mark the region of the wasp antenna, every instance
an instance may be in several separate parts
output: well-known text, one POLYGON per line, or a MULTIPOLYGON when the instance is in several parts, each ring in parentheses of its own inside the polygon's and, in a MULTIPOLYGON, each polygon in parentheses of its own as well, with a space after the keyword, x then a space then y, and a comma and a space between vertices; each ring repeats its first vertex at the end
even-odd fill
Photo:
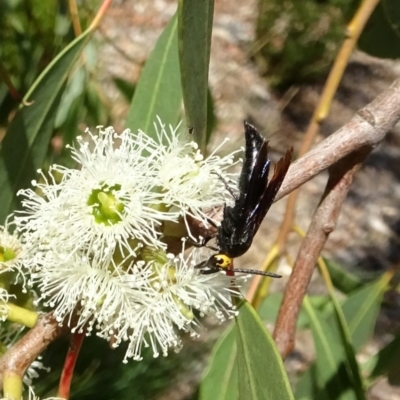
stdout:
POLYGON ((254 275, 258 275, 271 277, 276 278, 281 278, 282 276, 278 274, 274 273, 251 269, 238 269, 234 268, 233 270, 234 272, 245 273, 254 275))

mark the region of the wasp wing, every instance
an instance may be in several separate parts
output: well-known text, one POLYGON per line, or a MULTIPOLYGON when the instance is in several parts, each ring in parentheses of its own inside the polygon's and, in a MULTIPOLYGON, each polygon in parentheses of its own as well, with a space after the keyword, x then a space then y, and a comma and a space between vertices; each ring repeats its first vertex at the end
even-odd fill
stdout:
POLYGON ((246 198, 249 191, 249 186, 254 178, 253 177, 254 171, 257 165, 259 165, 260 152, 263 147, 265 148, 266 143, 264 139, 256 129, 255 127, 245 121, 244 123, 245 131, 245 156, 239 181, 239 188, 240 196, 238 196, 243 198, 241 202, 246 198))
POLYGON ((248 219, 247 224, 252 230, 253 236, 255 235, 259 227, 266 215, 274 200, 276 195, 280 188, 290 165, 293 152, 293 147, 286 152, 285 156, 281 158, 275 166, 273 175, 269 182, 264 186, 264 190, 262 195, 259 199, 258 203, 254 205, 253 211, 248 215, 248 219))
POLYGON ((269 182, 268 181, 270 162, 268 158, 268 143, 253 126, 245 122, 245 130, 246 146, 245 157, 239 182, 239 187, 240 193, 233 207, 227 206, 224 210, 224 215, 218 232, 217 239, 221 251, 232 257, 237 257, 245 253, 251 245, 254 236, 258 230, 261 223, 274 200, 275 196, 281 185, 289 167, 292 155, 292 149, 290 149, 282 159, 277 164, 274 170, 274 174, 269 182))

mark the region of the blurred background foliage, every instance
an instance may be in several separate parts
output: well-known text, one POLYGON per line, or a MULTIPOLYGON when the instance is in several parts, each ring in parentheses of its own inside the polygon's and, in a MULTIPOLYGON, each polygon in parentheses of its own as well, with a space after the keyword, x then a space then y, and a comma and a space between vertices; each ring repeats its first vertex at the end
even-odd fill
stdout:
POLYGON ((360 2, 359 0, 328 0, 324 1, 306 0, 300 2, 295 0, 282 1, 276 0, 260 0, 258 4, 258 14, 256 30, 256 42, 254 46, 255 58, 260 69, 273 86, 284 88, 297 83, 310 82, 327 75, 333 62, 338 48, 346 35, 346 26, 356 10, 360 2))
MULTIPOLYGON (((0 87, 0 125, 4 133, 4 129, 12 118, 18 106, 21 99, 37 78, 62 49, 76 37, 70 15, 67 1, 38 0, 4 0, 1 5, 2 9, 0 16, 0 70, 3 83, 0 87), (10 80, 20 98, 11 95, 4 82, 10 80)), ((64 147, 60 145, 56 137, 60 137, 63 144, 70 143, 82 130, 81 121, 91 126, 110 123, 110 116, 107 110, 107 98, 98 82, 96 70, 98 43, 92 40, 86 47, 84 53, 74 67, 63 95, 54 124, 54 145, 49 153, 47 163, 58 161, 64 147)), ((79 19, 82 31, 86 28, 101 2, 100 0, 87 0, 79 3, 79 19)), ((67 162, 68 156, 61 161, 67 162)))
MULTIPOLYGON (((360 5, 361 0, 305 0, 300 2, 295 0, 280 1, 276 0, 259 0, 258 5, 258 15, 256 29, 256 41, 253 47, 254 56, 261 72, 265 75, 272 86, 282 89, 286 88, 293 84, 312 82, 326 77, 336 56, 336 52, 346 36, 347 25, 354 15, 360 5)), ((359 48, 376 57, 390 58, 397 59, 400 55, 400 44, 399 9, 397 0, 381 0, 368 22, 359 41, 359 48)))
MULTIPOLYGON (((360 0, 259 0, 255 29, 256 37, 249 52, 272 87, 282 92, 292 85, 323 80, 328 74, 339 47, 346 36, 346 27, 360 5, 360 0)), ((75 38, 77 33, 72 22, 67 2, 48 0, 2 0, 0 18, 0 70, 2 81, 0 85, 0 128, 2 137, 16 112, 21 99, 48 64, 75 38), (7 84, 8 80, 20 97, 11 95, 7 84)), ((187 341, 181 354, 155 359, 144 353, 144 361, 122 364, 123 347, 111 352, 106 342, 95 338, 87 338, 78 361, 77 371, 72 391, 74 399, 131 399, 133 391, 135 399, 151 399, 182 381, 182 377, 189 369, 194 376, 190 383, 194 386, 198 382, 208 351, 216 337, 210 337, 210 343, 187 341)), ((58 108, 45 165, 55 162, 68 164, 68 158, 64 157, 63 148, 88 126, 106 125, 116 122, 111 112, 111 102, 99 81, 98 54, 101 39, 96 37, 88 43, 72 70, 58 108)), ((388 286, 380 280, 356 276, 348 272, 341 266, 328 261, 328 267, 335 287, 341 295, 343 309, 356 351, 372 337, 379 308, 384 304, 388 286), (368 299, 372 301, 371 307, 363 309, 368 299), (366 280, 371 284, 364 288, 366 280)), ((308 311, 303 310, 298 325, 299 329, 320 329, 312 315, 321 315, 321 320, 328 321, 328 329, 334 331, 330 349, 324 346, 319 336, 314 337, 316 345, 323 349, 317 356, 317 360, 300 379, 292 378, 294 387, 298 381, 295 398, 329 398, 322 388, 336 381, 329 374, 324 381, 318 374, 318 368, 328 368, 323 362, 333 351, 341 355, 330 368, 338 368, 338 376, 344 373, 338 366, 345 358, 331 299, 326 294, 311 296, 308 311)), ((397 59, 400 55, 400 8, 398 0, 382 0, 371 17, 359 41, 359 48, 373 56, 397 59)), ((389 376, 391 384, 399 384, 398 359, 400 350, 398 333, 389 344, 361 365, 366 389, 384 375, 389 376)), ((59 375, 68 344, 66 339, 53 344, 44 355, 44 365, 53 367, 50 374, 41 374, 47 378, 34 382, 39 394, 51 394, 58 383, 59 375)), ((209 373, 204 376, 200 391, 190 390, 186 398, 209 400, 207 388, 215 392, 220 385, 217 374, 209 373)), ((79 20, 83 30, 87 27, 99 5, 100 0, 83 0, 78 3, 79 20)), ((261 307, 260 314, 267 321, 274 322, 281 299, 281 295, 270 295, 261 307)), ((113 81, 128 105, 134 96, 139 83, 117 77, 113 81)), ((213 107, 212 91, 207 90, 207 134, 209 138, 217 123, 213 107)), ((225 360, 215 351, 208 371, 226 371, 225 360)), ((345 392, 336 393, 333 387, 329 399, 357 399, 354 393, 345 392)), ((224 346, 223 337, 218 346, 224 346)))

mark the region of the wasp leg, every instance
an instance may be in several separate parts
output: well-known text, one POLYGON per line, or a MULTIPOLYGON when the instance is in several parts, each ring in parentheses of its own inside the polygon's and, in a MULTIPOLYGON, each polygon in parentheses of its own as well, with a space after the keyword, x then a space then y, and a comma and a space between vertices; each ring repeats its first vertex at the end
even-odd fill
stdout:
POLYGON ((214 246, 207 245, 203 246, 215 252, 218 252, 219 250, 219 248, 214 246))
POLYGON ((218 272, 222 270, 219 268, 210 268, 212 269, 202 270, 201 269, 200 274, 204 274, 204 275, 217 273, 218 272))
POLYGON ((194 266, 195 269, 201 269, 200 273, 203 274, 207 275, 208 274, 212 274, 220 271, 222 269, 218 267, 209 267, 209 260, 206 260, 194 266), (204 269, 204 268, 209 268, 205 270, 204 269))
POLYGON ((238 197, 234 192, 230 186, 229 186, 227 181, 219 174, 216 172, 214 172, 222 182, 224 185, 227 191, 230 193, 234 200, 237 200, 238 198, 238 197))
POLYGON ((188 242, 194 247, 198 248, 205 247, 216 252, 220 250, 217 247, 208 245, 207 243, 212 239, 214 238, 212 237, 208 237, 206 238, 202 238, 198 240, 200 241, 195 241, 190 238, 187 238, 187 242, 188 242))

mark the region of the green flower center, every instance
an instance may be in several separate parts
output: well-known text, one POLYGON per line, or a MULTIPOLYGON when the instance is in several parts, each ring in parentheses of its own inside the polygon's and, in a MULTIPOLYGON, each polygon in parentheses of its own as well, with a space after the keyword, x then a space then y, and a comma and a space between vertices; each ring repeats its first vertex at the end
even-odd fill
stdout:
POLYGON ((0 246, 0 262, 6 262, 11 260, 15 258, 16 256, 16 255, 13 249, 8 247, 0 246))
POLYGON ((87 204, 92 207, 92 214, 94 217, 96 222, 100 224, 101 223, 107 225, 107 226, 112 225, 119 223, 122 219, 121 217, 124 211, 125 206, 122 202, 118 202, 114 194, 114 193, 122 188, 119 184, 109 186, 104 183, 100 189, 93 190, 88 199, 87 204))

